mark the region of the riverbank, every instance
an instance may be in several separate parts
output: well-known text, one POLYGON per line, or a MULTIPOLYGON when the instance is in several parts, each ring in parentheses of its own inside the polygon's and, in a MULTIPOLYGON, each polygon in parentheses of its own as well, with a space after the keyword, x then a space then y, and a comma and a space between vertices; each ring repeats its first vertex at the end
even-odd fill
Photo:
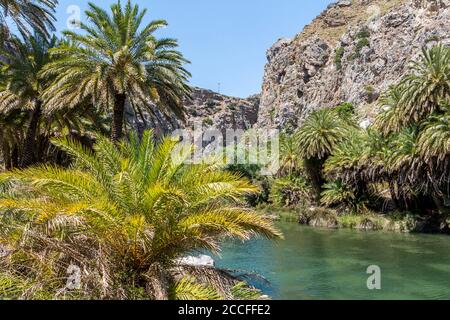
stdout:
POLYGON ((312 227, 332 229, 352 229, 370 231, 384 231, 404 233, 432 233, 449 234, 449 227, 450 221, 446 222, 446 226, 429 218, 422 217, 417 215, 393 212, 385 214, 370 212, 362 214, 358 214, 350 212, 345 213, 341 213, 335 210, 321 207, 315 207, 307 208, 303 207, 283 208, 272 206, 267 206, 259 209, 263 212, 267 214, 275 220, 280 220, 288 222, 294 222, 312 227))
POLYGON ((450 299, 450 257, 447 252, 450 245, 450 237, 443 235, 436 235, 378 231, 374 232, 348 229, 327 229, 304 226, 297 223, 285 222, 285 218, 275 223, 285 236, 285 240, 273 242, 262 239, 255 239, 245 243, 238 241, 228 241, 224 244, 220 257, 215 257, 216 267, 242 271, 238 274, 257 274, 264 278, 250 279, 251 284, 273 299, 311 300, 342 299, 384 300, 411 299, 450 299), (370 275, 366 273, 368 266, 376 265, 380 267, 382 279, 381 290, 368 290, 366 281, 370 275))

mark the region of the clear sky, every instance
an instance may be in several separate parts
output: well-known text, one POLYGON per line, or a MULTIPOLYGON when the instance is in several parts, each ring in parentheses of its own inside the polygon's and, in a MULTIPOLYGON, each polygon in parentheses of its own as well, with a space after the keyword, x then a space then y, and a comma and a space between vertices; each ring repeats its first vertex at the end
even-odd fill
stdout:
MULTIPOLYGON (((280 37, 291 38, 296 34, 325 8, 333 0, 134 0, 133 2, 148 9, 146 21, 163 18, 168 21, 169 27, 160 32, 161 36, 173 37, 179 40, 180 49, 191 62, 188 68, 192 75, 191 84, 217 91, 220 83, 221 93, 234 96, 243 97, 260 92, 266 59, 266 52, 280 37)), ((81 18, 83 22, 85 18, 83 13, 87 6, 88 0, 59 0, 59 5, 57 9, 57 31, 65 30, 70 14, 66 12, 72 6, 78 6, 81 10, 81 18)), ((107 8, 116 0, 93 1, 98 5, 107 8)))

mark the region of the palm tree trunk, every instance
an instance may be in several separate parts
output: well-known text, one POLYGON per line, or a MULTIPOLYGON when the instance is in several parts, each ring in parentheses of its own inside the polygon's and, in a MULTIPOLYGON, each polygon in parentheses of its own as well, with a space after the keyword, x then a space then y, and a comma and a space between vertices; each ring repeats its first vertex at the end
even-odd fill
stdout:
POLYGON ((324 161, 320 159, 306 159, 305 162, 306 171, 311 184, 312 189, 314 198, 315 205, 319 205, 320 203, 323 182, 322 173, 323 165, 324 161))
POLYGON ((124 94, 116 94, 115 96, 115 100, 113 112, 113 119, 111 135, 111 140, 114 142, 118 142, 121 140, 123 133, 123 128, 125 108, 126 95, 124 94))
POLYGON ((11 167, 14 168, 18 168, 19 166, 19 149, 17 144, 14 144, 14 146, 12 150, 11 159, 11 167))
POLYGON ((146 275, 147 280, 145 289, 147 294, 155 300, 169 300, 169 295, 170 277, 169 272, 165 268, 158 264, 154 264, 148 271, 146 275))
POLYGON ((2 146, 2 152, 3 156, 4 166, 6 170, 10 170, 12 167, 11 157, 10 146, 8 142, 7 141, 3 141, 2 146))
POLYGON ((391 180, 389 182, 389 188, 392 202, 394 203, 396 209, 401 209, 397 195, 395 187, 395 182, 391 180))
POLYGON ((36 162, 35 155, 35 151, 34 153, 36 142, 36 138, 39 124, 42 113, 42 102, 38 100, 35 103, 35 107, 32 112, 31 117, 27 131, 24 143, 22 167, 26 168, 32 165, 36 162))

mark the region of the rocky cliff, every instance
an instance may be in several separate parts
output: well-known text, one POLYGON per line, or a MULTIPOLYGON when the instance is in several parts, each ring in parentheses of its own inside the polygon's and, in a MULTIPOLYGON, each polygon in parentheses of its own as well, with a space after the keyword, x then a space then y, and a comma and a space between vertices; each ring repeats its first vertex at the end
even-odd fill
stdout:
POLYGON ((294 128, 298 126, 310 111, 322 107, 332 107, 344 102, 354 103, 365 122, 369 122, 377 112, 376 102, 380 94, 399 79, 406 71, 410 61, 418 57, 423 46, 430 46, 438 42, 450 45, 449 0, 343 0, 331 5, 298 35, 292 40, 280 39, 267 53, 268 64, 266 65, 257 125, 261 127, 294 128))
POLYGON ((132 124, 138 131, 148 128, 154 128, 158 134, 167 134, 177 129, 186 128, 192 129, 194 124, 201 125, 205 128, 213 127, 220 130, 224 131, 228 129, 237 129, 246 130, 254 126, 257 122, 258 110, 260 102, 259 95, 252 96, 245 99, 227 96, 209 90, 195 87, 193 90, 190 99, 184 100, 184 105, 186 117, 185 121, 178 120, 174 117, 168 117, 158 111, 158 108, 153 108, 153 116, 146 112, 135 116, 132 110, 129 107, 128 118, 128 122, 132 124))

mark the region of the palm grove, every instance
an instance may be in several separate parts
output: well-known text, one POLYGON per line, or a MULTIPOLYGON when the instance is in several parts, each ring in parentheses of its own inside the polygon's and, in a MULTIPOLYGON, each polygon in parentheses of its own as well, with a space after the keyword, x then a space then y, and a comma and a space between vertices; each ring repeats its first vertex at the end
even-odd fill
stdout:
POLYGON ((2 44, 0 59, 0 153, 5 171, 0 174, 0 296, 9 298, 42 299, 96 298, 101 299, 187 299, 253 298, 259 294, 225 270, 179 264, 178 258, 200 250, 219 252, 221 240, 228 237, 246 240, 256 235, 273 239, 283 237, 265 216, 247 208, 247 203, 269 202, 279 207, 329 207, 342 216, 349 212, 362 216, 368 212, 395 211, 404 216, 411 213, 428 221, 442 231, 448 230, 450 187, 449 157, 450 151, 450 49, 442 45, 426 48, 402 79, 383 94, 379 101, 380 112, 372 125, 361 129, 354 105, 349 103, 313 111, 298 130, 281 134, 280 171, 275 177, 268 179, 258 176, 258 168, 234 167, 224 170, 215 164, 187 165, 182 160, 193 150, 168 138, 157 138, 149 131, 137 135, 130 130, 124 115, 127 108, 137 117, 159 111, 170 117, 183 117, 182 101, 190 92, 185 60, 173 39, 158 39, 154 33, 167 22, 160 20, 143 25, 145 12, 130 3, 112 5, 110 12, 91 4, 86 14, 88 23, 80 25, 82 32, 65 32, 61 39, 50 36, 56 1, 0 1, 2 12, 0 16, 2 44), (66 288, 67 269, 72 264, 82 269, 81 285, 75 289, 66 288), (8 20, 14 24, 20 35, 16 37, 7 25, 8 20), (242 173, 261 184, 259 188, 242 177, 242 173))
POLYGON ((137 117, 145 110, 151 115, 157 110, 168 116, 183 117, 182 100, 191 93, 187 82, 190 75, 184 66, 188 62, 177 49, 177 40, 155 37, 155 31, 168 24, 162 19, 143 24, 146 12, 130 2, 112 5, 109 12, 91 3, 86 13, 87 23, 80 24, 81 32, 65 31, 61 40, 52 36, 54 18, 52 14, 58 1, 22 1, 0 0, 0 22, 2 42, 0 58, 0 152, 5 170, 0 175, 0 297, 16 299, 188 299, 258 298, 259 293, 225 270, 182 264, 178 258, 197 251, 219 252, 222 239, 231 238, 246 240, 256 235, 274 239, 283 237, 267 217, 245 207, 245 196, 257 192, 258 188, 238 174, 224 171, 216 164, 186 165, 184 159, 193 151, 191 146, 182 145, 170 138, 156 138, 151 131, 124 135, 128 128, 124 117, 126 108, 130 108, 137 117), (74 286, 67 285, 67 273, 72 265, 80 270, 80 282, 74 286))
POLYGON ((294 134, 282 136, 281 151, 282 168, 273 184, 271 195, 272 202, 282 206, 317 205, 334 209, 340 214, 351 213, 362 214, 390 210, 394 210, 404 216, 410 213, 430 224, 432 230, 449 231, 450 170, 450 48, 442 45, 436 45, 423 51, 417 61, 411 63, 410 70, 397 84, 390 87, 379 100, 379 113, 373 124, 366 128, 361 128, 353 104, 346 103, 331 109, 322 109, 312 112, 301 127, 294 134))

